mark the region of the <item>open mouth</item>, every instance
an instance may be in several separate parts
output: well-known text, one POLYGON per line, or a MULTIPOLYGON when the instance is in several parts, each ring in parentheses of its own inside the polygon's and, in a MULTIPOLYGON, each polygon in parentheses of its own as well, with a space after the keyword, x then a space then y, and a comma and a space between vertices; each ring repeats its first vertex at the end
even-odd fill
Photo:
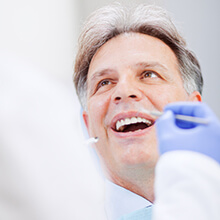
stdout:
POLYGON ((117 121, 115 125, 115 129, 113 129, 117 132, 133 132, 143 130, 153 125, 154 123, 153 121, 145 119, 146 118, 136 117, 130 117, 132 118, 128 118, 122 119, 117 121))

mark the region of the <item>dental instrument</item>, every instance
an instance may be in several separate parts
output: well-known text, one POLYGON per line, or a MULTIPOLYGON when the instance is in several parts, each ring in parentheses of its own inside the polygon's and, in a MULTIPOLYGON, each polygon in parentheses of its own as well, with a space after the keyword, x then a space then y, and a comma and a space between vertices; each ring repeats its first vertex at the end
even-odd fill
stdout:
POLYGON ((92 137, 88 139, 84 142, 85 145, 94 144, 92 143, 97 143, 99 139, 98 137, 92 137))
MULTIPOLYGON (((195 123, 200 124, 202 124, 207 125, 209 122, 210 121, 204 118, 197 117, 184 115, 179 114, 175 114, 175 118, 181 120, 195 123)), ((149 114, 158 118, 164 114, 164 112, 154 111, 149 111, 149 114)))

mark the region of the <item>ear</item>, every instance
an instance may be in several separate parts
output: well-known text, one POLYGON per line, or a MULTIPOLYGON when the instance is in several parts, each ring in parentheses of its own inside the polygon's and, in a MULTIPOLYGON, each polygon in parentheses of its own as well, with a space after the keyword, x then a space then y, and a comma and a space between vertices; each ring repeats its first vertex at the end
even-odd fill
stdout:
POLYGON ((85 111, 83 111, 82 116, 83 116, 83 120, 89 134, 89 122, 88 113, 85 111))
POLYGON ((194 101, 194 102, 198 101, 201 102, 202 100, 201 94, 197 91, 195 91, 189 95, 189 101, 194 101))

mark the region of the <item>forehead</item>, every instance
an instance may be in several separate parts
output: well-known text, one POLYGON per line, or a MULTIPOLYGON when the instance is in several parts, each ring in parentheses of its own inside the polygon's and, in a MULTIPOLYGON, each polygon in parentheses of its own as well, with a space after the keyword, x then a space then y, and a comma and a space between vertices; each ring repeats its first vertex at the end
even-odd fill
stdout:
POLYGON ((124 33, 113 38, 108 41, 103 45, 99 48, 93 57, 90 64, 88 74, 89 77, 100 69, 108 69, 119 70, 125 67, 133 67, 131 66, 141 62, 146 63, 146 62, 153 63, 159 63, 168 69, 173 70, 178 70, 178 62, 176 57, 174 53, 169 46, 162 41, 157 38, 145 34, 137 33, 124 33))

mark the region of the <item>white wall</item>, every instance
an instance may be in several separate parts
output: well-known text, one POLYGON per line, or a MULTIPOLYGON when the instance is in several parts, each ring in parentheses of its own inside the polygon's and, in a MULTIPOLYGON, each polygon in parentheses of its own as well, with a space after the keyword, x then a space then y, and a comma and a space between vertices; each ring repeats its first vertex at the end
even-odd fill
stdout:
POLYGON ((0 16, 1 36, 0 48, 16 54, 23 59, 28 61, 38 68, 44 70, 46 73, 63 80, 71 77, 74 51, 74 46, 78 33, 77 24, 78 26, 76 1, 66 0, 54 0, 56 1, 49 0, 41 1, 27 0, 22 0, 18 1, 14 0, 2 0, 0 8, 1 12, 0 16))

